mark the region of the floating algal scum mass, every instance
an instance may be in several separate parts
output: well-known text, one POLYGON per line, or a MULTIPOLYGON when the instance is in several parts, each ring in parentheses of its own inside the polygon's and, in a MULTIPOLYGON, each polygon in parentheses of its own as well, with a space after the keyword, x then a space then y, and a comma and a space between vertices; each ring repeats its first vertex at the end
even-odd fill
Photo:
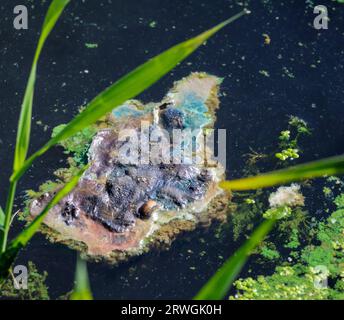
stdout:
MULTIPOLYGON (((145 105, 136 100, 132 100, 115 109, 96 125, 96 131, 89 144, 87 157, 90 167, 81 178, 77 187, 48 213, 44 221, 43 232, 47 233, 51 240, 64 243, 73 248, 81 251, 90 258, 116 263, 129 257, 140 254, 152 248, 161 248, 168 247, 178 234, 195 229, 199 225, 209 225, 213 220, 224 221, 230 195, 218 187, 218 182, 224 178, 224 168, 218 161, 214 161, 213 152, 203 143, 207 130, 213 127, 216 117, 215 113, 219 105, 218 92, 221 79, 204 73, 192 73, 191 75, 177 82, 160 103, 149 103, 145 105), (185 143, 178 149, 168 133, 172 133, 174 129, 198 129, 198 134, 191 147, 198 149, 196 161, 182 161, 182 163, 160 163, 151 157, 147 162, 135 161, 136 152, 129 152, 125 164, 119 155, 125 144, 135 150, 133 142, 141 141, 138 151, 149 150, 152 156, 159 141, 152 141, 150 135, 157 131, 166 138, 163 142, 166 148, 166 140, 171 159, 187 147, 185 143), (121 137, 122 132, 139 132, 138 138, 130 142, 121 137), (148 133, 144 135, 143 123, 148 133), (141 142, 148 135, 149 140, 141 142)), ((29 202, 30 219, 39 214, 54 194, 54 190, 42 194, 29 202)), ((55 191, 61 186, 62 182, 56 184, 55 191)))

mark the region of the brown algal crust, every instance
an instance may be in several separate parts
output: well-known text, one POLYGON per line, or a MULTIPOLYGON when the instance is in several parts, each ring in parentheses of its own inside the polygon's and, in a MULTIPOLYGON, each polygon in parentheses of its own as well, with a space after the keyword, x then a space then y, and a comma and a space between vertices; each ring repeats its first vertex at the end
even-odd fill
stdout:
POLYGON ((201 213, 199 221, 194 221, 177 219, 173 220, 162 226, 146 239, 142 248, 136 248, 132 250, 125 251, 115 250, 108 255, 91 255, 87 253, 88 249, 85 243, 72 240, 61 239, 60 235, 54 230, 43 224, 40 231, 45 235, 50 242, 54 243, 58 242, 67 246, 71 249, 79 251, 84 259, 93 262, 106 262, 112 265, 117 265, 122 262, 126 261, 132 257, 146 253, 151 250, 168 250, 173 242, 177 237, 190 232, 198 228, 208 228, 211 224, 217 222, 221 224, 226 222, 228 215, 232 213, 230 202, 232 195, 228 192, 224 192, 213 199, 209 204, 207 210, 201 213))

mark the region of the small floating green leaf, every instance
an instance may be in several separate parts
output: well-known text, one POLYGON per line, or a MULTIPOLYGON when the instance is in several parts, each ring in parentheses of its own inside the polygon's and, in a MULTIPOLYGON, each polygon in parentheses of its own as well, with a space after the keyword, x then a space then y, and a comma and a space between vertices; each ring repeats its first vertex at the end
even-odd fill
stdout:
POLYGON ((98 48, 98 44, 96 43, 85 43, 86 48, 91 49, 93 49, 98 48))

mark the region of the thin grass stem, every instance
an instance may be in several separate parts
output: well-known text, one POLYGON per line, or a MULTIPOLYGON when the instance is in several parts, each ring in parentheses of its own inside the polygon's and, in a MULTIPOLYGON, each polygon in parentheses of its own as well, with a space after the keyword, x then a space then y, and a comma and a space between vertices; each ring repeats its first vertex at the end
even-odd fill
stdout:
POLYGON ((0 244, 1 248, 1 253, 4 253, 6 249, 8 237, 8 235, 10 227, 11 218, 12 216, 13 206, 16 190, 17 185, 17 181, 11 181, 10 184, 7 199, 5 211, 5 215, 4 228, 0 244))

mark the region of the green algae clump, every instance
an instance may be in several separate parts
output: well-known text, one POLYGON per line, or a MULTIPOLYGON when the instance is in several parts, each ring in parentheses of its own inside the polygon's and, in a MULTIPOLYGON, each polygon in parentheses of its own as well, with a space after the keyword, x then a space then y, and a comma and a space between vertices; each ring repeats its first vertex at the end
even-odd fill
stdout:
MULTIPOLYGON (((335 201, 339 208, 338 210, 333 212, 326 220, 317 224, 316 231, 316 237, 315 241, 321 244, 312 244, 307 246, 302 249, 299 255, 295 255, 296 259, 295 263, 284 263, 284 265, 277 266, 273 274, 268 276, 258 276, 255 280, 251 277, 244 279, 240 279, 235 282, 235 294, 229 297, 233 300, 249 300, 253 299, 264 300, 310 300, 335 299, 342 300, 344 297, 344 211, 341 206, 344 194, 340 194, 335 201)), ((300 244, 298 240, 294 239, 296 243, 295 246, 289 243, 289 247, 296 249, 300 244)), ((264 255, 264 251, 260 253, 264 255)))

